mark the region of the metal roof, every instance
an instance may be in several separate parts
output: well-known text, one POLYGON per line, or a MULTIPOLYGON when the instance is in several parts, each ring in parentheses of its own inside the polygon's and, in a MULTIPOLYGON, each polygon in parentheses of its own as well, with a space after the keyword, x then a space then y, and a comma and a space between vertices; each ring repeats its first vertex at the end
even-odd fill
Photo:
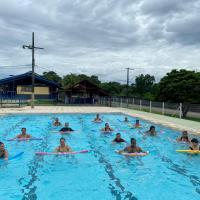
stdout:
MULTIPOLYGON (((30 71, 28 72, 23 74, 10 77, 6 78, 0 80, 0 85, 2 85, 6 84, 10 82, 21 80, 25 78, 30 77, 31 79, 32 75, 32 72, 30 71)), ((48 85, 50 85, 54 87, 57 87, 58 89, 59 85, 59 84, 56 83, 47 79, 36 73, 35 74, 35 80, 38 80, 48 85)))

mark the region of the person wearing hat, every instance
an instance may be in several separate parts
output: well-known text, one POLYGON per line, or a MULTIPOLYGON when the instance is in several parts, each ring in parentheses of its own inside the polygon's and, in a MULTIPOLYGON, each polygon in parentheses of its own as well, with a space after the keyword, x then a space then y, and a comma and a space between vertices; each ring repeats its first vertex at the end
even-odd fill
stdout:
POLYGON ((191 146, 188 148, 191 150, 200 150, 199 142, 198 139, 194 138, 191 140, 191 146))

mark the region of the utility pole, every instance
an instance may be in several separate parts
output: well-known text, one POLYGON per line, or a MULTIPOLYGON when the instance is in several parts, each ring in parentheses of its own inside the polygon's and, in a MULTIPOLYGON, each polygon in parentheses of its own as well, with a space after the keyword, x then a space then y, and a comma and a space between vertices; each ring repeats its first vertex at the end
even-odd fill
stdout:
POLYGON ((35 80, 35 54, 34 56, 35 52, 35 49, 45 49, 40 47, 35 47, 34 40, 34 32, 32 32, 32 45, 24 45, 22 46, 24 50, 25 49, 27 48, 32 50, 32 87, 31 102, 31 107, 33 110, 34 106, 35 94, 34 92, 35 80))
POLYGON ((131 70, 135 70, 132 68, 126 68, 127 72, 127 91, 126 95, 127 99, 127 106, 128 108, 128 103, 129 91, 128 92, 129 86, 129 71, 131 70))

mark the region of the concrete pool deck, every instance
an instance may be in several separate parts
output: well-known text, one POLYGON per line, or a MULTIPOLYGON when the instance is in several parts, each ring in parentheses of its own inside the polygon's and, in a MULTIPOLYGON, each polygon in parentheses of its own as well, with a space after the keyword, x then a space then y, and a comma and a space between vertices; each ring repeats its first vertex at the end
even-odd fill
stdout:
POLYGON ((170 128, 181 131, 186 130, 190 133, 198 135, 200 135, 200 122, 190 121, 192 120, 187 120, 171 117, 145 112, 140 111, 136 110, 121 108, 105 107, 83 106, 37 106, 33 109, 27 106, 28 107, 16 108, 0 108, 0 115, 11 114, 18 114, 45 113, 121 113, 129 115, 134 117, 138 117, 142 119, 150 121, 154 123, 163 125, 170 128))

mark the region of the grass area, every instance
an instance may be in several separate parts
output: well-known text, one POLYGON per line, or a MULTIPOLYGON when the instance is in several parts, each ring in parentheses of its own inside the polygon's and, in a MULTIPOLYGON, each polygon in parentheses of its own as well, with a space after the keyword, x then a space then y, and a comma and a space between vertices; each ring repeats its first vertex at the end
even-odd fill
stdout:
MULTIPOLYGON (((188 117, 187 117, 183 119, 188 120, 199 122, 200 122, 200 118, 188 117)), ((180 116, 176 115, 165 113, 164 116, 167 116, 175 118, 180 118, 178 117, 180 116)), ((135 109, 135 108, 132 110, 137 110, 150 113, 149 109, 143 109, 139 110, 141 109, 135 109)), ((162 115, 164 115, 160 112, 152 111, 151 113, 162 115)), ((129 109, 131 109, 130 107, 129 109)))

